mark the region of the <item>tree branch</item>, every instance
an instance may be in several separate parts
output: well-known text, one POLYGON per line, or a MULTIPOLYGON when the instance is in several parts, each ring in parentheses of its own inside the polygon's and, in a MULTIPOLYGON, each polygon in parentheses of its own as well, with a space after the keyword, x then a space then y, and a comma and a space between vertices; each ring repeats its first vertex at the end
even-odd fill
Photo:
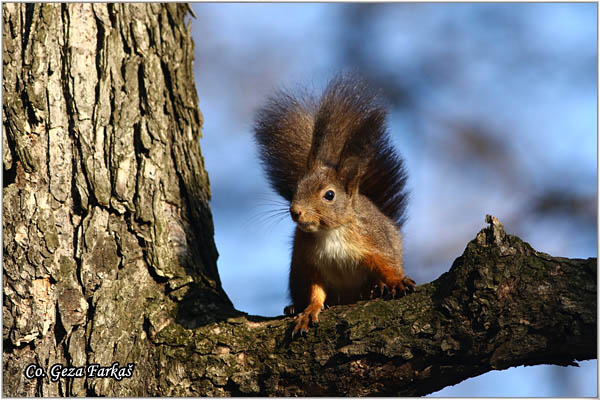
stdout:
POLYGON ((258 395, 423 395, 492 369, 546 363, 565 364, 596 357, 596 259, 570 260, 539 253, 518 238, 506 235, 495 218, 470 244, 448 273, 401 299, 368 301, 323 311, 320 323, 304 337, 290 338, 291 318, 249 316, 234 309, 219 282, 209 200, 210 192, 198 142, 202 118, 193 81, 192 46, 185 4, 3 4, 4 115, 3 262, 3 395, 17 397, 45 396, 258 395), (64 372, 83 371, 92 366, 133 368, 132 376, 51 376, 53 366, 65 367, 64 372), (26 374, 31 365, 39 374, 26 374))
POLYGON ((153 317, 150 322, 150 338, 156 344, 167 347, 160 364, 165 366, 159 394, 166 395, 348 395, 352 396, 377 395, 421 396, 495 369, 505 369, 513 366, 542 364, 577 365, 574 361, 596 358, 596 259, 570 259, 555 257, 536 251, 516 236, 506 235, 497 218, 487 216, 488 227, 483 229, 454 263, 449 271, 433 282, 417 287, 413 293, 396 300, 374 300, 346 306, 336 306, 324 311, 319 324, 304 337, 290 339, 290 318, 269 318, 241 315, 189 329, 183 327, 200 323, 202 316, 191 317, 193 310, 182 314, 186 316, 160 330, 153 317))

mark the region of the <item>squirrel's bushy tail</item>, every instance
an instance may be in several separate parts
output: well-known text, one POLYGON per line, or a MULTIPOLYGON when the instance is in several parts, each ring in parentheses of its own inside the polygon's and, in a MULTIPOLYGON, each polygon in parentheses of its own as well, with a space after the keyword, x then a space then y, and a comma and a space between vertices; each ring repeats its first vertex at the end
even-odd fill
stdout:
POLYGON ((376 96, 361 79, 354 76, 338 76, 331 81, 318 101, 310 96, 297 97, 282 91, 276 93, 258 113, 254 129, 260 156, 272 187, 288 201, 292 200, 299 179, 303 177, 312 161, 318 160, 336 169, 343 161, 353 156, 361 161, 359 191, 367 197, 387 216, 401 226, 404 220, 407 196, 405 191, 406 175, 402 160, 391 145, 385 123, 386 111, 378 102, 376 96))

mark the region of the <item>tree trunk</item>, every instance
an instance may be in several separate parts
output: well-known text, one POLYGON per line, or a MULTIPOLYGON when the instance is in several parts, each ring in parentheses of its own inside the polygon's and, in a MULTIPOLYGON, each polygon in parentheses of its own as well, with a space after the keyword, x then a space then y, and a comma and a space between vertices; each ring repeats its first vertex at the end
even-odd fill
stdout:
POLYGON ((189 7, 175 4, 3 4, 4 113, 3 118, 4 207, 3 326, 4 350, 4 394, 12 396, 102 395, 117 396, 148 395, 159 391, 158 354, 147 336, 167 322, 189 292, 194 292, 195 314, 208 322, 220 308, 233 308, 221 287, 217 269, 212 220, 208 204, 210 193, 199 145, 201 119, 192 71, 193 47, 185 20, 189 7), (110 367, 115 361, 121 366, 136 363, 129 383, 112 379, 27 379, 23 373, 29 364, 37 364, 47 372, 53 364, 83 366, 95 363, 110 367))
POLYGON ((108 396, 293 395, 424 395, 493 369, 548 363, 563 365, 596 357, 596 260, 567 260, 537 252, 519 239, 505 234, 500 223, 492 218, 445 275, 398 300, 361 302, 324 311, 320 322, 305 337, 289 338, 290 319, 249 316, 234 309, 221 286, 217 269, 207 178, 199 148, 201 120, 192 72, 192 43, 185 19, 190 8, 181 4, 7 4, 3 5, 4 112, 3 117, 4 210, 3 317, 3 395, 8 396, 104 395, 108 396))

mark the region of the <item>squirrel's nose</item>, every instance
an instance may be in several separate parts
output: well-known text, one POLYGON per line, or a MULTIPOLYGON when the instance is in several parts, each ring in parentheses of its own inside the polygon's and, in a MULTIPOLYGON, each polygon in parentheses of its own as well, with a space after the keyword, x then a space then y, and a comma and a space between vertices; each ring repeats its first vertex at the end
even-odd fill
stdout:
POLYGON ((296 205, 291 205, 290 208, 290 213, 293 221, 296 223, 302 214, 302 210, 296 205))

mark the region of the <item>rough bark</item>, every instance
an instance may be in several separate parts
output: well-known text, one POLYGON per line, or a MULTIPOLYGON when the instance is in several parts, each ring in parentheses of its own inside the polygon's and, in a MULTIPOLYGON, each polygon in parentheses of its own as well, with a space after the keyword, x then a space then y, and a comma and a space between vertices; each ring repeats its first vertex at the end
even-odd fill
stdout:
POLYGON ((189 10, 185 4, 97 4, 3 4, 3 112, 3 202, 4 246, 3 284, 4 394, 13 396, 34 395, 141 395, 157 392, 157 359, 147 335, 152 323, 162 324, 190 289, 194 291, 198 314, 204 314, 208 321, 219 308, 232 306, 222 289, 217 272, 212 220, 208 204, 210 193, 199 145, 201 119, 192 71, 193 46, 184 20, 189 10), (80 366, 94 363, 109 366, 136 362, 134 377, 126 384, 111 379, 31 380, 24 378, 24 368, 32 362, 47 371, 53 364, 80 366))
POLYGON ((4 176, 3 199, 4 252, 3 275, 3 394, 10 396, 104 395, 118 396, 179 395, 423 395, 492 369, 547 363, 563 365, 596 357, 596 259, 568 260, 537 252, 518 238, 505 234, 497 219, 479 233, 446 274, 401 299, 371 301, 324 310, 320 323, 304 337, 289 339, 290 319, 249 316, 234 309, 219 283, 207 181, 199 146, 201 120, 192 72, 192 46, 184 4, 3 4, 4 77, 3 152, 4 176), (134 362, 133 376, 122 380, 92 377, 51 379, 50 370, 54 364, 83 368, 92 364, 110 367, 116 362, 122 367, 134 362), (40 367, 47 376, 27 379, 24 372, 30 363, 40 367))

